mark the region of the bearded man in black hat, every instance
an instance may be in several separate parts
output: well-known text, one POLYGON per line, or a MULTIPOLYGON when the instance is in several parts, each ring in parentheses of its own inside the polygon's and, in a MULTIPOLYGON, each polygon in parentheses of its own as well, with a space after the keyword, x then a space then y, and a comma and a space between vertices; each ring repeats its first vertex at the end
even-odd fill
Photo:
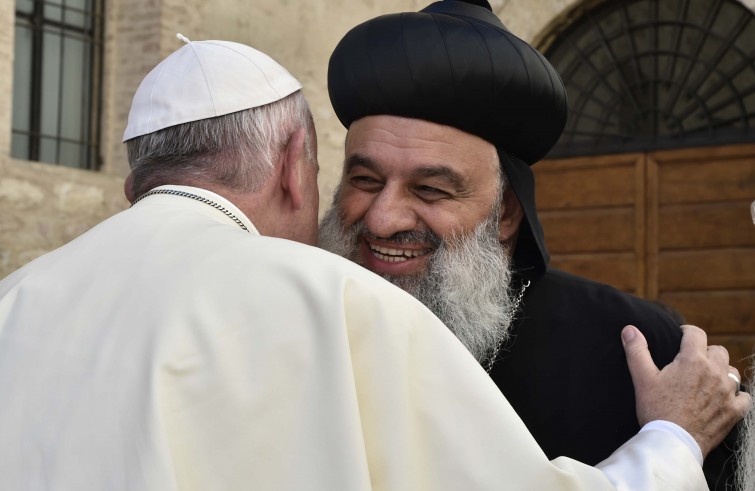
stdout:
MULTIPOLYGON (((565 455, 592 465, 601 461, 639 430, 632 382, 622 351, 619 332, 627 323, 642 328, 657 366, 669 364, 678 353, 682 330, 660 307, 606 286, 547 267, 549 259, 535 205, 534 175, 529 167, 544 157, 559 138, 567 118, 566 92, 558 73, 538 51, 509 32, 484 0, 473 3, 449 0, 436 2, 419 12, 384 15, 353 28, 340 42, 331 57, 328 76, 329 91, 334 110, 348 131, 342 180, 320 230, 321 246, 348 258, 385 277, 420 299, 452 330, 490 374, 550 458, 565 455)), ((706 460, 706 476, 712 488, 726 484, 732 472, 730 449, 723 445, 706 460)))

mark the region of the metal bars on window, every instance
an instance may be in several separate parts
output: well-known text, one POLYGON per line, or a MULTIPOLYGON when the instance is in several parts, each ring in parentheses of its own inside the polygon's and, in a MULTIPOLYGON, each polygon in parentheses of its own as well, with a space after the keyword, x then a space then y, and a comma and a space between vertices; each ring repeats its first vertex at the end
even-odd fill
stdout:
POLYGON ((102 0, 16 0, 15 48, 12 137, 11 153, 12 157, 80 168, 97 169, 99 160, 99 125, 102 31, 102 0))
POLYGON ((545 51, 545 55, 554 65, 566 83, 570 111, 566 129, 550 156, 639 151, 688 146, 748 142, 755 141, 755 14, 735 0, 607 0, 592 4, 573 21, 556 29, 552 44, 545 51))

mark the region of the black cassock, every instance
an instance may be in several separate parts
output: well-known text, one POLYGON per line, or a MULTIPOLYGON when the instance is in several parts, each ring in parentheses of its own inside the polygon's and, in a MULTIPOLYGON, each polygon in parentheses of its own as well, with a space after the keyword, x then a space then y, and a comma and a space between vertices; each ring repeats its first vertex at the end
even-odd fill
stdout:
MULTIPOLYGON (((604 285, 550 268, 544 275, 531 281, 511 331, 511 340, 501 351, 490 375, 517 412, 549 458, 566 456, 595 466, 640 430, 636 417, 634 391, 620 338, 620 330, 628 323, 637 326, 646 337, 655 363, 660 367, 670 363, 678 352, 682 333, 678 324, 659 306, 604 285)), ((723 443, 708 456, 703 467, 711 490, 733 490, 735 429, 723 443)))

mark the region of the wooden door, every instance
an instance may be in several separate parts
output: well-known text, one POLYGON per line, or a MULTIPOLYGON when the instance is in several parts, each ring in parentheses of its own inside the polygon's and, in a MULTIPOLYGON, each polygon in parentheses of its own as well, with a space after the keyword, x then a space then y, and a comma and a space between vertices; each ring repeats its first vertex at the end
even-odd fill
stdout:
POLYGON ((612 285, 622 290, 672 306, 690 323, 704 328, 709 333, 709 344, 722 344, 729 350, 732 362, 743 373, 755 348, 755 225, 750 215, 750 204, 755 198, 755 144, 642 153, 546 160, 534 166, 537 182, 537 202, 553 266, 612 285))

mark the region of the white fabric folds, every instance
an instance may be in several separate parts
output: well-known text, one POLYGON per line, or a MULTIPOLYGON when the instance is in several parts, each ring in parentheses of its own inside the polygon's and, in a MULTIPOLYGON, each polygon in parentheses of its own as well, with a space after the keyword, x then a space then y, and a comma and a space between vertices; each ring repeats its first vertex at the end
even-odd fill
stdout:
MULTIPOLYGON (((456 339, 429 311, 407 294, 365 270, 331 254, 293 242, 246 233, 225 215, 204 203, 178 196, 154 195, 106 221, 69 244, 37 260, 0 283, 0 490, 112 491, 235 490, 397 491, 522 490, 706 490, 701 469, 687 448, 667 433, 650 431, 638 436, 597 469, 563 458, 549 462, 488 376, 456 339)), ((192 192, 220 201, 212 193, 192 188, 192 192)), ((238 217, 242 212, 224 201, 238 217)))

